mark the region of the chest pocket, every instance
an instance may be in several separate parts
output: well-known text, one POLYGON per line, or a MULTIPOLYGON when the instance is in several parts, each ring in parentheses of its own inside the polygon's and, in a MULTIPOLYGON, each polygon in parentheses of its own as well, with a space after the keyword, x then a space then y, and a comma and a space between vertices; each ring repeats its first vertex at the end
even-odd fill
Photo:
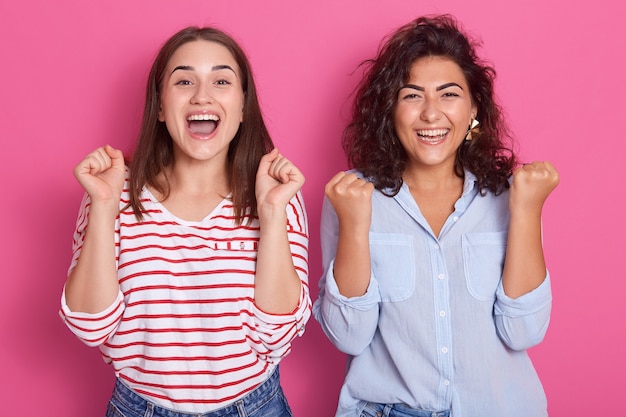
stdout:
POLYGON ((392 302, 405 300, 411 296, 414 290, 415 284, 415 261, 413 240, 411 236, 398 233, 369 233, 372 270, 374 276, 378 282, 381 298, 383 302, 392 302))
POLYGON ((472 233, 463 235, 462 240, 464 271, 467 288, 470 294, 475 298, 482 301, 490 301, 495 299, 495 293, 501 279, 504 265, 506 246, 507 232, 491 232, 487 233, 472 233))

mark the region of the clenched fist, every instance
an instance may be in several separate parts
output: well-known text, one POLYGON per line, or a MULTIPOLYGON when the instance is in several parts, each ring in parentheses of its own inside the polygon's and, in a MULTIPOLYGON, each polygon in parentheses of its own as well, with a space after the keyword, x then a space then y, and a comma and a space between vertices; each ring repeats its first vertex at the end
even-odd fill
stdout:
POLYGON ((339 222, 341 226, 367 227, 368 230, 371 222, 372 206, 372 194, 374 190, 374 185, 352 173, 339 172, 328 182, 325 188, 325 194, 332 205, 338 217, 339 222))
POLYGON ((109 201, 113 202, 117 205, 123 189, 125 174, 125 164, 122 152, 108 145, 95 150, 86 156, 74 169, 74 174, 78 181, 90 197, 92 202, 103 201, 109 201))
POLYGON ((559 174, 553 165, 549 162, 542 162, 536 161, 529 164, 525 164, 514 171, 510 192, 510 209, 512 212, 518 210, 525 212, 533 212, 541 213, 543 205, 550 193, 555 189, 559 182, 559 174))
POLYGON ((301 188, 305 181, 305 177, 297 167, 289 160, 279 153, 276 148, 262 157, 257 172, 255 188, 258 208, 262 210, 265 206, 270 207, 279 208, 283 211, 290 200, 301 188))

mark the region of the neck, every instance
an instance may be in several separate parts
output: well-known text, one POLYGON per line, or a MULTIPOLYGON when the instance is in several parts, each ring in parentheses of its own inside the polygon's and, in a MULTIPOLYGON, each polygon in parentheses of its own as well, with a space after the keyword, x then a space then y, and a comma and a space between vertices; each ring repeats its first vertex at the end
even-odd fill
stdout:
POLYGON ((403 180, 412 190, 433 191, 439 191, 453 188, 456 189, 463 184, 463 178, 459 177, 454 170, 454 168, 450 169, 449 167, 425 167, 421 168, 407 168, 403 175, 403 180))
POLYGON ((230 186, 228 168, 226 160, 219 162, 212 160, 208 161, 184 160, 175 159, 173 163, 165 169, 163 175, 170 184, 170 193, 175 194, 198 195, 217 194, 225 196, 230 192, 230 186))

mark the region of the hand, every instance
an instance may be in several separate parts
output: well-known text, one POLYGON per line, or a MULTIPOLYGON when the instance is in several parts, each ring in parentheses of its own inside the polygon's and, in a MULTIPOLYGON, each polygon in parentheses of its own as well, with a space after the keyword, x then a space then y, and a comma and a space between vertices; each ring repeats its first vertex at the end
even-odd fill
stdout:
POLYGON ((87 155, 74 169, 74 174, 78 181, 90 197, 92 202, 105 201, 109 201, 117 205, 123 189, 125 174, 125 165, 123 155, 121 151, 108 145, 99 148, 87 155))
POLYGON ((304 175, 300 171, 295 165, 279 153, 276 148, 262 157, 257 171, 255 192, 256 190, 257 206, 260 212, 263 207, 277 208, 283 211, 291 199, 301 188, 305 181, 304 175))
POLYGON ((339 172, 328 182, 325 188, 325 194, 337 214, 340 225, 366 228, 368 231, 371 222, 372 208, 372 194, 374 190, 374 185, 352 173, 339 172))
POLYGON ((536 161, 530 164, 525 164, 514 171, 513 176, 513 180, 511 186, 509 199, 511 212, 520 208, 523 212, 534 211, 540 213, 544 203, 551 192, 555 189, 559 182, 559 174, 553 165, 549 162, 542 162, 536 161))

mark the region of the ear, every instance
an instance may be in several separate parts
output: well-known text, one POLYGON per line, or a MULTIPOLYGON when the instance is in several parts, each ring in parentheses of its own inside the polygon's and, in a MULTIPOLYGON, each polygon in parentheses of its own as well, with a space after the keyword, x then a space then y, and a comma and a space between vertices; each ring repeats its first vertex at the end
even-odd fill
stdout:
POLYGON ((158 116, 158 120, 161 122, 165 122, 165 119, 163 110, 161 106, 159 106, 158 116))

